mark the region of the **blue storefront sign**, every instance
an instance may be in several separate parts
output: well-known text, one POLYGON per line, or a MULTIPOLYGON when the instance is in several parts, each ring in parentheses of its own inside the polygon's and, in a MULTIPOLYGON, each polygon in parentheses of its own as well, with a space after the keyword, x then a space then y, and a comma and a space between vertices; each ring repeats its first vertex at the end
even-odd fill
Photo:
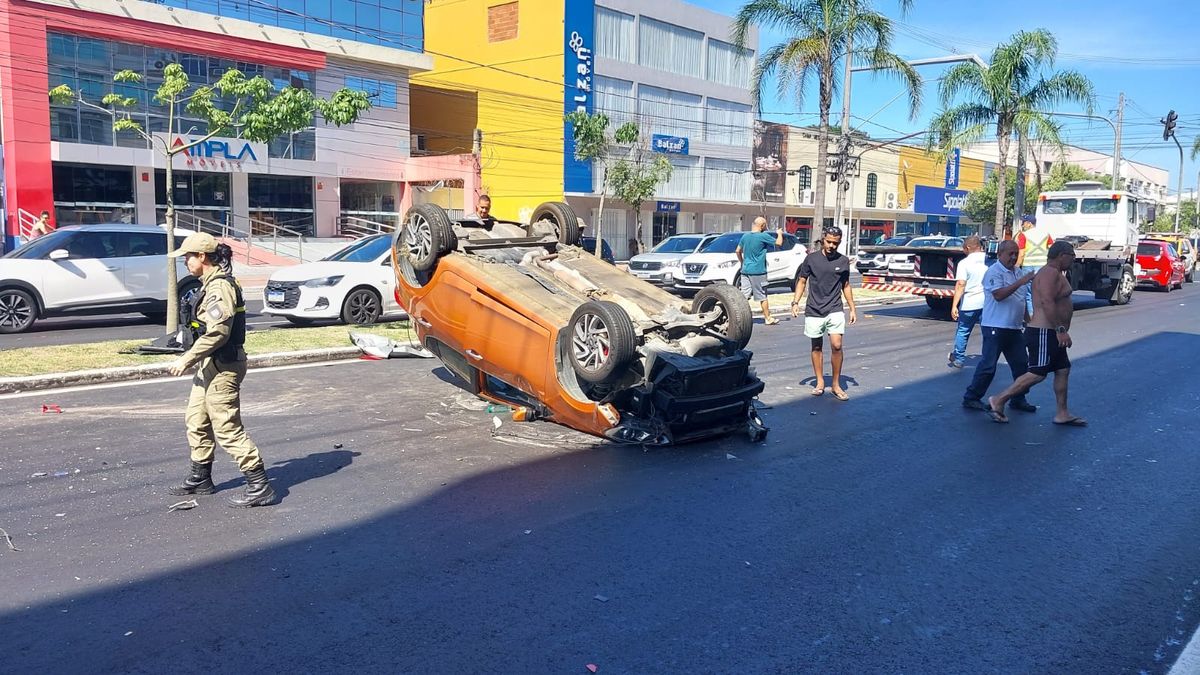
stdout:
MULTIPOLYGON (((593 56, 595 0, 571 0, 565 4, 564 37, 565 84, 564 89, 564 113, 579 111, 590 114, 593 109, 593 97, 592 88, 594 64, 593 56)), ((575 156, 575 145, 571 123, 564 123, 564 192, 587 193, 592 192, 592 168, 590 162, 578 160, 575 156)))
POLYGON ((657 134, 652 135, 652 149, 656 152, 663 153, 688 155, 689 143, 687 138, 657 134))
POLYGON ((954 148, 947 160, 944 186, 947 188, 957 188, 959 184, 959 176, 961 161, 961 150, 958 148, 954 148))
POLYGON ((677 201, 657 201, 656 208, 656 212, 667 213, 678 213, 681 209, 681 203, 677 201))
POLYGON ((969 194, 969 191, 918 185, 914 188, 914 202, 913 209, 915 213, 930 215, 959 216, 969 194))

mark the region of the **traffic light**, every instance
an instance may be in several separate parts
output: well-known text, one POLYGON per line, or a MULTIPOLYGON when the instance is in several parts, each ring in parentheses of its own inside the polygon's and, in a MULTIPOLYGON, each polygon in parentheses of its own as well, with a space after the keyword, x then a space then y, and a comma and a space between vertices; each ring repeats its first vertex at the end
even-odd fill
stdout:
POLYGON ((1171 110, 1165 119, 1161 120, 1161 122, 1164 126, 1163 139, 1164 141, 1168 140, 1173 136, 1177 122, 1178 116, 1174 110, 1171 110))

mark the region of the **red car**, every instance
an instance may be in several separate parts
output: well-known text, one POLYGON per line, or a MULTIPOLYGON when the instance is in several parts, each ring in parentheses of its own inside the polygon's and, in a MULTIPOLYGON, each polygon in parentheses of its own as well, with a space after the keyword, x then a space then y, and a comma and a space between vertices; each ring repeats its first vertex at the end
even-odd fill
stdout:
POLYGON ((1182 287, 1185 279, 1185 263, 1172 244, 1166 241, 1153 239, 1143 239, 1138 243, 1137 262, 1140 268, 1137 280, 1138 284, 1152 285, 1166 292, 1182 287))

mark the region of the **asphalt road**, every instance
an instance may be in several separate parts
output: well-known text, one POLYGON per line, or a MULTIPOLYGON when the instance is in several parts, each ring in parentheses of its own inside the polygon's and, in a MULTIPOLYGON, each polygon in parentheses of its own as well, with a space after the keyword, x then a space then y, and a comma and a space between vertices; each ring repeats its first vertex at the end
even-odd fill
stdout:
MULTIPOLYGON (((585 673, 591 663, 603 674, 676 672, 1025 673, 1164 673, 1200 622, 1200 458, 1194 359, 1200 345, 1200 285, 1172 294, 1139 293, 1128 308, 1080 301, 1074 328, 1072 408, 1092 421, 1086 429, 1053 427, 1049 383, 1029 395, 1043 409, 1003 427, 958 406, 970 373, 944 367, 953 327, 914 305, 870 311, 846 338, 849 402, 807 395, 808 357, 799 320, 758 330, 752 342, 772 432, 761 446, 739 436, 692 446, 655 450, 607 445, 548 423, 492 425, 492 417, 425 360, 368 361, 249 374, 243 411, 283 500, 274 507, 234 512, 213 495, 192 510, 168 512, 168 486, 186 470, 181 408, 189 386, 184 380, 0 399, 7 412, 0 427, 0 522, 21 552, 0 548, 0 669, 9 672, 164 673, 238 672, 585 673), (42 403, 59 404, 63 414, 41 414, 42 403)), ((223 456, 216 471, 222 492, 241 488, 234 465, 223 456)))

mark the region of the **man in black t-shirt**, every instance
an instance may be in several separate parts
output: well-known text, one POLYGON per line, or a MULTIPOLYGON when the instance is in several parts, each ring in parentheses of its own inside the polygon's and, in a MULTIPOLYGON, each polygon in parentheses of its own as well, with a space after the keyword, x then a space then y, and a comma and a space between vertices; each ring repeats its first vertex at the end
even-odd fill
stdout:
POLYGON ((800 300, 808 289, 808 296, 804 311, 805 319, 805 335, 811 339, 811 357, 816 380, 811 395, 822 396, 825 388, 823 369, 823 337, 828 334, 832 355, 832 393, 838 399, 844 401, 850 399, 840 384, 843 361, 843 336, 846 324, 856 324, 857 317, 849 279, 850 260, 838 251, 842 236, 841 229, 835 226, 825 229, 819 250, 808 255, 800 266, 799 277, 791 307, 792 317, 800 316, 800 300), (849 311, 848 319, 845 312, 847 306, 849 311))

